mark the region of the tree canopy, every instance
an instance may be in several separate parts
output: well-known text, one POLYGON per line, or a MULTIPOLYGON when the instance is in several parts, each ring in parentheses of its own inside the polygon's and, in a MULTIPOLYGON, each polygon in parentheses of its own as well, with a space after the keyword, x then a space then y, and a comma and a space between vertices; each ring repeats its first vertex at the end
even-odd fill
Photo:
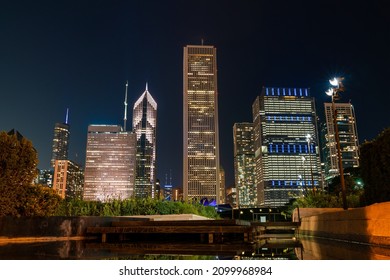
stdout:
POLYGON ((383 131, 372 141, 363 143, 360 150, 361 154, 360 168, 361 166, 361 175, 365 185, 365 200, 367 204, 370 204, 380 202, 390 201, 390 128, 388 128, 383 131))
POLYGON ((38 160, 37 153, 31 142, 22 136, 18 132, 12 131, 10 133, 0 132, 0 216, 44 216, 53 214, 57 207, 61 199, 53 190, 43 186, 33 185, 33 181, 37 174, 37 168, 38 160))

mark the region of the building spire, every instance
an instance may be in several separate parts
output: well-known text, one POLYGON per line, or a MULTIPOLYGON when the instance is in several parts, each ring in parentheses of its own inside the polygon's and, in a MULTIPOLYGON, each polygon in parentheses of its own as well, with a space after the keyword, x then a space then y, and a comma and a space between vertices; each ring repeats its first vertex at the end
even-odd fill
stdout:
POLYGON ((69 123, 69 109, 68 107, 66 111, 65 124, 67 124, 69 123))
POLYGON ((124 109, 124 125, 123 130, 126 131, 127 114, 127 104, 128 106, 127 99, 128 83, 128 81, 126 81, 125 99, 124 104, 125 108, 124 109))
POLYGON ((145 91, 148 91, 148 83, 146 81, 146 86, 145 91))

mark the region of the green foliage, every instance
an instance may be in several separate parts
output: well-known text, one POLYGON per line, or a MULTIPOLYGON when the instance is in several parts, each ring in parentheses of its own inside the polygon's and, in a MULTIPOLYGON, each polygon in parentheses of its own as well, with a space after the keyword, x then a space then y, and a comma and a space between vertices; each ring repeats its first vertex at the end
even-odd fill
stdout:
POLYGON ((18 211, 19 215, 24 216, 53 216, 62 200, 62 198, 53 190, 45 186, 38 185, 34 185, 25 187, 25 191, 20 194, 19 198, 19 202, 20 200, 18 211))
POLYGON ((63 216, 118 216, 141 215, 156 215, 179 214, 193 214, 218 219, 218 215, 213 207, 205 206, 198 204, 193 204, 185 202, 176 202, 160 200, 149 198, 142 198, 138 199, 132 198, 122 200, 114 200, 104 203, 96 201, 86 201, 75 199, 67 200, 63 200, 61 204, 54 215, 63 216))
POLYGON ((38 163, 38 159, 36 151, 30 141, 24 138, 18 139, 15 134, 9 135, 4 131, 0 133, 0 181, 2 185, 23 186, 31 184, 37 173, 36 167, 38 163))
MULTIPOLYGON (((331 194, 326 192, 320 191, 313 192, 308 190, 305 195, 305 196, 297 198, 292 204, 292 208, 300 207, 301 208, 342 208, 343 206, 342 200, 341 193, 337 194, 331 194)), ((353 192, 350 192, 347 196, 347 204, 349 208, 360 207, 360 198, 363 194, 363 190, 357 190, 353 192)))
POLYGON ((361 174, 365 187, 365 194, 364 198, 366 204, 370 204, 380 202, 390 201, 390 128, 387 128, 372 141, 364 143, 360 148, 361 156, 360 166, 361 168, 361 174))
POLYGON ((9 135, 5 132, 0 132, 0 216, 46 216, 54 214, 61 200, 62 199, 50 189, 42 186, 32 186, 32 182, 36 175, 36 168, 38 161, 37 154, 31 142, 24 138, 18 138, 16 134, 9 135))

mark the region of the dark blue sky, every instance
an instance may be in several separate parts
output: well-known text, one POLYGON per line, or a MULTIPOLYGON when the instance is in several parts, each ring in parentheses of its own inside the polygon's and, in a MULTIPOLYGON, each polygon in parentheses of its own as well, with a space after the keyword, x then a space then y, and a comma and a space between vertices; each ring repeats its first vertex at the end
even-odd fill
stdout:
POLYGON ((310 87, 312 96, 316 98, 319 116, 322 120, 323 101, 330 101, 324 93, 329 79, 336 75, 344 76, 347 89, 342 99, 355 105, 360 142, 371 139, 390 125, 388 84, 390 59, 390 21, 385 0, 357 1, 263 1, 257 0, 139 1, 99 0, 89 1, 70 0, 62 1, 0 1, 0 130, 16 129, 33 142, 39 154, 40 168, 49 168, 54 124, 64 121, 66 108, 70 108, 71 139, 70 158, 84 164, 88 124, 122 124, 125 81, 129 80, 129 104, 133 104, 143 92, 147 81, 151 93, 158 104, 157 176, 165 183, 165 174, 172 170, 173 185, 181 185, 182 175, 182 67, 183 47, 188 44, 200 44, 202 37, 206 44, 214 45, 217 49, 221 162, 225 169, 228 185, 234 184, 232 127, 235 122, 251 121, 251 105, 263 86, 310 87))

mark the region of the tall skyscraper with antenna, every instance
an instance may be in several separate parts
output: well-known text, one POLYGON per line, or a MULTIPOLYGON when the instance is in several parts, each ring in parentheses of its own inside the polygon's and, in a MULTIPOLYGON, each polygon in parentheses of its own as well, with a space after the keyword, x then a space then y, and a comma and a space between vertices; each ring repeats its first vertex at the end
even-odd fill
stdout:
POLYGON ((148 90, 148 84, 147 84, 144 92, 135 103, 133 109, 133 130, 136 135, 137 141, 136 164, 136 172, 135 187, 134 191, 135 197, 154 197, 154 186, 156 182, 156 135, 157 113, 157 104, 148 90))
POLYGON ((184 47, 183 68, 183 191, 184 199, 194 199, 199 201, 203 199, 214 200, 219 204, 219 190, 220 186, 219 179, 219 147, 218 124, 217 75, 216 48, 212 46, 208 46, 203 45, 192 45, 184 47))
POLYGON ((69 113, 69 109, 67 109, 64 123, 56 123, 54 129, 54 134, 52 146, 52 150, 51 167, 55 168, 54 167, 55 165, 55 160, 63 160, 68 159, 68 155, 69 141, 70 136, 69 113))
POLYGON ((127 105, 128 107, 127 99, 128 85, 128 81, 126 81, 125 99, 124 104, 125 108, 124 106, 124 122, 123 131, 126 131, 127 130, 126 126, 127 120, 127 105))
POLYGON ((83 195, 83 200, 102 201, 108 201, 112 199, 126 199, 134 195, 136 164, 136 134, 131 131, 127 131, 126 125, 127 119, 127 101, 128 83, 126 80, 126 85, 124 105, 124 119, 123 128, 119 125, 89 125, 88 130, 85 169, 85 175, 83 195))

